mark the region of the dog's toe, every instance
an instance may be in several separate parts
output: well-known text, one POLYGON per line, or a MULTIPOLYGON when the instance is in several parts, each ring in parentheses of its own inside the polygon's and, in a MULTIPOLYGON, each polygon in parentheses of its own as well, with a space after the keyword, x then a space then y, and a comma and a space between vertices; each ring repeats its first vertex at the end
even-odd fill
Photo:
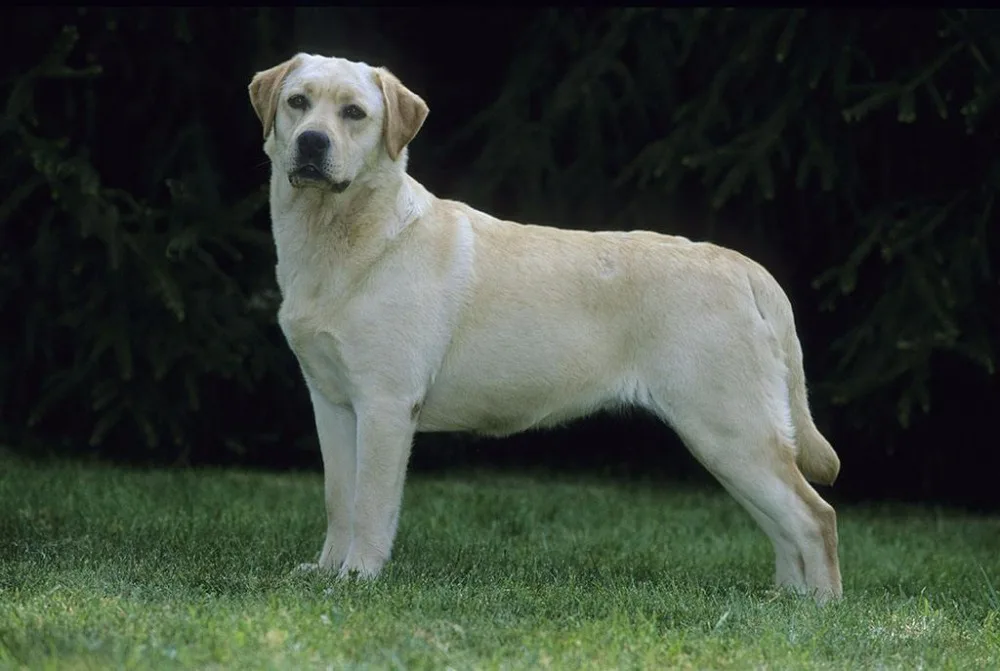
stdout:
POLYGON ((322 567, 317 563, 300 563, 294 570, 294 572, 304 573, 308 573, 315 572, 322 570, 322 567))

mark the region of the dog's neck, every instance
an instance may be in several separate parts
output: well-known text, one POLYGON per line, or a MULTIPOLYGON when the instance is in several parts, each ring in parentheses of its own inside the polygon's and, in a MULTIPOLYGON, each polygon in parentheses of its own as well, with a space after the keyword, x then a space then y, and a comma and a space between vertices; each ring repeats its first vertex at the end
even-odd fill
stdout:
POLYGON ((357 180, 341 193, 318 188, 294 188, 282 171, 272 170, 270 189, 270 204, 273 232, 278 259, 277 269, 279 285, 285 290, 291 269, 309 266, 321 270, 315 276, 340 277, 347 281, 352 276, 363 272, 383 253, 393 240, 424 213, 430 202, 429 192, 405 173, 405 160, 378 166, 365 181, 357 180))

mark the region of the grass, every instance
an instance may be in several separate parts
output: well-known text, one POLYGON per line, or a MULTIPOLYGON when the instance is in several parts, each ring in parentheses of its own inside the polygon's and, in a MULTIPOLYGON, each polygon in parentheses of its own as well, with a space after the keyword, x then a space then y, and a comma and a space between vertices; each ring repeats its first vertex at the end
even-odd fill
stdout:
POLYGON ((840 517, 846 600, 826 607, 771 591, 772 559, 769 542, 722 492, 556 478, 473 475, 410 479, 394 559, 378 582, 342 584, 321 576, 296 574, 289 569, 316 556, 325 524, 319 475, 276 475, 221 471, 137 471, 78 465, 37 466, 9 459, 0 461, 0 667, 9 668, 576 668, 999 668, 1000 654, 1000 520, 918 507, 842 507, 840 517))

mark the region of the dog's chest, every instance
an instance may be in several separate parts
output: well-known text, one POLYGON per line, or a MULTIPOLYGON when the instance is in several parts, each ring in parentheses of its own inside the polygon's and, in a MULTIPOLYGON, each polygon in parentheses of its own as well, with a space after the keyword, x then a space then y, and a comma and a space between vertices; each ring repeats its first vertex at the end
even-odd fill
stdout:
POLYGON ((288 343, 310 383, 332 403, 347 403, 350 396, 349 379, 349 368, 344 343, 345 335, 336 328, 335 312, 320 301, 302 300, 294 295, 285 298, 279 311, 278 321, 288 343))

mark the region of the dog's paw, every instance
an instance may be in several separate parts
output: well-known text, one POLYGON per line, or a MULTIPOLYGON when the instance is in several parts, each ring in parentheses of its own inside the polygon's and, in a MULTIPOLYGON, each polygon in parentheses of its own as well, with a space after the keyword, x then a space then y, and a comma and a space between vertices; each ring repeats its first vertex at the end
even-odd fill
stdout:
POLYGON ((317 563, 302 563, 293 569, 293 572, 298 573, 311 573, 320 571, 325 570, 317 563))
POLYGON ((359 566, 349 566, 346 562, 341 568, 337 575, 338 580, 351 580, 366 581, 375 579, 378 575, 380 571, 366 567, 363 564, 359 566))
POLYGON ((350 551, 338 573, 338 578, 342 580, 347 579, 370 580, 378 576, 387 560, 387 557, 374 553, 365 554, 360 552, 350 551))

